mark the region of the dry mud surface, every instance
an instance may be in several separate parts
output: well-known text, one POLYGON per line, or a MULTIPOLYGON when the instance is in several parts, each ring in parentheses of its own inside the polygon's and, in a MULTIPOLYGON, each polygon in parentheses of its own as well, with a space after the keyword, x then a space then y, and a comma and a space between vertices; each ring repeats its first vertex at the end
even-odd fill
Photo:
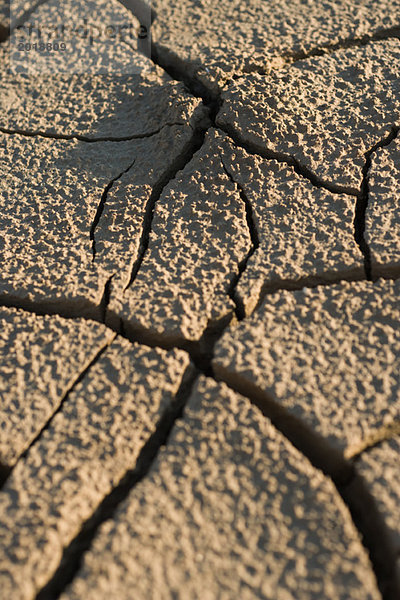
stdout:
POLYGON ((400 596, 400 11, 400 2, 287 0, 153 1, 152 52, 145 57, 142 42, 117 38, 106 45, 77 36, 70 52, 27 57, 27 71, 16 68, 15 46, 30 40, 26 25, 32 22, 48 28, 83 22, 92 31, 111 26, 138 28, 137 3, 129 0, 13 0, 0 0, 0 596, 1 600, 190 600, 397 600, 400 596))

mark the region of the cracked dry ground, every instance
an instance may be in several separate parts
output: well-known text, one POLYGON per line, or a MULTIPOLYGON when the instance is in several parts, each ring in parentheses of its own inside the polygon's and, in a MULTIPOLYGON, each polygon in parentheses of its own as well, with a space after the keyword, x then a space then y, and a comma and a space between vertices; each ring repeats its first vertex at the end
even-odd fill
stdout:
MULTIPOLYGON (((8 65, 11 34, 7 2, 0 2, 0 216, 1 240, 0 319, 0 598, 6 600, 133 600, 140 599, 397 600, 400 596, 400 215, 400 1, 354 0, 258 0, 213 2, 154 0, 152 61, 122 42, 110 48, 110 64, 143 66, 140 76, 11 74, 8 65)), ((14 1, 18 19, 58 24, 86 19, 91 25, 132 21, 132 13, 116 0, 14 1)))

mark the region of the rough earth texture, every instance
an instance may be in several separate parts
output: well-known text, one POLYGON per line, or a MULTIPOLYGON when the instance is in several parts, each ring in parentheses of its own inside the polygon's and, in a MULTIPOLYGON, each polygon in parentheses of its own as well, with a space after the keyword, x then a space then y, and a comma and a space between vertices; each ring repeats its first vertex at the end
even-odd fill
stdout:
POLYGON ((357 470, 364 478, 385 520, 392 537, 396 552, 400 553, 400 488, 399 471, 400 449, 400 435, 389 440, 385 441, 373 448, 363 453, 356 463, 357 470))
POLYGON ((318 180, 333 189, 350 193, 360 193, 366 153, 390 134, 393 127, 400 125, 400 40, 388 40, 358 48, 341 49, 329 55, 312 57, 264 75, 255 74, 247 76, 231 83, 222 94, 223 104, 217 119, 218 124, 258 152, 294 160, 318 180))
POLYGON ((371 0, 329 0, 322 2, 315 0, 304 2, 300 0, 275 0, 263 3, 256 0, 251 0, 244 3, 239 0, 224 0, 217 2, 200 2, 196 0, 183 0, 178 5, 167 0, 153 0, 153 7, 155 14, 153 33, 156 47, 165 64, 181 67, 199 82, 213 90, 223 86, 230 77, 251 71, 268 71, 305 54, 346 41, 356 40, 375 35, 386 30, 399 28, 398 14, 400 3, 386 0, 377 4, 371 0))
POLYGON ((2 595, 6 598, 32 599, 54 573, 62 557, 63 550, 79 532, 83 524, 88 520, 105 496, 110 493, 129 469, 134 469, 141 450, 156 429, 162 415, 170 409, 189 363, 189 357, 182 351, 167 352, 132 344, 117 338, 69 396, 61 412, 57 414, 26 458, 20 461, 3 488, 0 497, 0 554, 2 595))
POLYGON ((62 27, 66 28, 65 36, 66 52, 17 52, 19 42, 35 42, 27 27, 21 31, 16 31, 0 50, 0 63, 2 67, 2 94, 0 100, 0 126, 9 130, 60 136, 79 136, 92 140, 111 139, 118 140, 154 134, 165 126, 190 122, 193 110, 200 102, 185 91, 183 85, 172 81, 166 73, 154 67, 149 59, 136 51, 130 38, 130 28, 136 28, 136 22, 131 13, 116 0, 67 0, 61 3, 54 0, 41 4, 28 21, 40 25, 43 39, 53 39, 50 33, 62 27), (128 33, 115 38, 94 40, 92 47, 86 37, 75 33, 83 22, 88 32, 105 32, 109 26, 128 33), (28 72, 19 73, 20 62, 28 72))
POLYGON ((236 289, 236 294, 246 313, 250 313, 266 293, 281 287, 299 287, 341 279, 356 279, 364 277, 363 257, 354 239, 354 224, 356 198, 342 194, 334 194, 322 188, 315 187, 305 178, 297 174, 292 166, 272 160, 266 160, 256 155, 250 155, 236 145, 226 136, 218 136, 219 150, 226 170, 237 185, 247 205, 247 222, 252 234, 253 249, 254 253, 250 256, 236 289))
POLYGON ((1 431, 0 446, 0 463, 4 466, 13 466, 21 455, 40 432, 57 409, 67 393, 96 356, 112 339, 114 333, 103 326, 91 321, 63 319, 57 316, 40 316, 16 309, 2 307, 0 311, 0 427, 1 431))
POLYGON ((372 277, 398 277, 400 273, 400 181, 400 140, 396 139, 387 147, 378 150, 372 157, 372 162, 369 174, 369 187, 368 204, 366 212, 365 237, 371 253, 372 277))
POLYGON ((367 558, 346 510, 331 483, 312 467, 247 400, 225 387, 202 377, 189 400, 183 420, 175 427, 168 445, 161 453, 148 477, 119 509, 114 521, 104 525, 86 558, 82 571, 72 586, 63 596, 63 600, 105 599, 113 595, 128 600, 134 588, 136 598, 275 598, 279 599, 315 598, 380 598, 370 573, 367 558))
POLYGON ((400 395, 399 254, 400 2, 365 0, 245 0, 183 0, 179 3, 153 0, 151 37, 146 29, 150 7, 141 0, 13 0, 11 23, 7 0, 0 1, 0 597, 9 600, 174 599, 399 600, 400 580, 397 475, 400 395))
POLYGON ((156 340, 160 338, 171 344, 185 340, 198 341, 207 329, 233 314, 234 302, 229 297, 230 285, 238 271, 240 262, 244 260, 251 243, 245 216, 245 204, 241 199, 237 188, 226 173, 220 156, 213 143, 213 135, 208 135, 204 144, 187 165, 165 189, 155 207, 149 242, 149 247, 137 276, 121 300, 111 301, 109 310, 121 316, 128 332, 145 330, 156 340))
POLYGON ((167 127, 154 137, 122 142, 100 142, 91 144, 76 140, 61 140, 0 134, 0 221, 4 234, 2 242, 0 294, 4 301, 27 307, 38 305, 49 312, 59 311, 64 314, 100 317, 105 287, 111 277, 116 276, 114 288, 120 291, 128 284, 133 262, 137 259, 147 205, 154 185, 164 178, 168 169, 189 143, 193 134, 193 130, 175 126, 167 127), (169 151, 169 163, 165 164, 165 153, 169 151))
POLYGON ((349 457, 359 452, 387 430, 394 426, 399 419, 400 403, 400 382, 398 376, 400 365, 400 306, 398 301, 400 282, 379 281, 374 284, 369 282, 347 283, 292 292, 282 291, 268 296, 260 308, 252 317, 226 332, 217 346, 213 363, 216 375, 238 388, 253 387, 269 402, 278 406, 306 427, 310 433, 317 434, 316 444, 328 444, 333 453, 340 452, 349 457))

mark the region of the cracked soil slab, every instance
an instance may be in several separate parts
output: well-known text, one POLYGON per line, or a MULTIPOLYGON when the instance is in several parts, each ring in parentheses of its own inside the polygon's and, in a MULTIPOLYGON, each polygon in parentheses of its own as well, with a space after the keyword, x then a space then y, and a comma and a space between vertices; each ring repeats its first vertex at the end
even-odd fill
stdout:
POLYGON ((172 406, 176 394, 189 368, 189 356, 182 351, 165 351, 131 344, 124 339, 116 339, 69 396, 61 411, 57 414, 39 440, 16 466, 0 493, 0 585, 3 597, 21 600, 32 600, 51 577, 61 561, 63 550, 80 531, 84 522, 89 519, 100 503, 120 481, 127 471, 136 467, 139 454, 150 437, 156 430, 161 418, 172 406))
POLYGON ((223 103, 216 122, 234 137, 263 155, 283 157, 295 160, 303 169, 332 189, 349 193, 359 193, 363 182, 363 170, 366 160, 365 154, 389 135, 394 125, 400 125, 400 40, 394 39, 370 44, 364 47, 343 49, 329 55, 313 57, 264 75, 254 74, 232 82, 222 94, 223 103))
POLYGON ((175 426, 166 448, 162 450, 150 472, 119 508, 113 520, 104 524, 84 560, 83 567, 73 583, 62 596, 62 600, 98 600, 117 596, 120 600, 156 598, 242 598, 246 600, 258 598, 295 599, 380 598, 371 568, 348 512, 330 481, 308 463, 249 401, 222 385, 202 377, 191 395, 183 417, 175 426))
POLYGON ((250 245, 250 237, 246 222, 245 207, 237 188, 230 180, 224 169, 221 159, 213 143, 213 136, 208 134, 205 143, 192 159, 165 188, 155 206, 149 239, 149 246, 138 274, 121 299, 115 298, 111 292, 110 313, 122 318, 126 331, 134 333, 143 332, 154 341, 161 339, 168 344, 178 344, 183 340, 198 341, 207 329, 233 316, 234 303, 228 296, 231 283, 238 272, 239 264, 246 256, 250 245))
POLYGON ((369 247, 371 256, 371 268, 373 277, 398 277, 400 273, 400 140, 396 139, 385 148, 380 149, 371 156, 371 167, 369 173, 369 190, 365 221, 365 239, 369 247))
POLYGON ((284 291, 270 295, 252 317, 226 332, 217 345, 213 365, 216 375, 237 389, 252 394, 264 406, 269 407, 275 418, 291 429, 297 444, 307 449, 324 467, 333 472, 341 467, 342 457, 349 458, 382 436, 393 427, 399 418, 400 402, 400 382, 398 376, 400 365, 400 308, 399 303, 400 283, 380 280, 376 283, 366 282, 347 283, 292 292, 284 291))
POLYGON ((114 290, 121 290, 128 283, 133 262, 137 258, 147 204, 153 188, 180 154, 185 152, 193 135, 191 127, 172 126, 165 128, 153 137, 123 142, 99 142, 92 144, 75 140, 57 140, 16 135, 0 134, 0 196, 2 241, 0 295, 3 301, 25 307, 38 305, 47 311, 69 315, 101 317, 104 291, 107 281, 115 275, 114 290), (122 175, 109 190, 108 186, 122 175))
POLYGON ((264 292, 282 285, 296 287, 306 281, 310 283, 335 279, 360 278, 364 275, 362 255, 354 240, 353 224, 356 199, 319 189, 295 173, 292 167, 251 156, 233 144, 226 136, 211 129, 207 134, 205 144, 180 174, 168 186, 155 206, 148 249, 136 278, 123 296, 114 299, 111 292, 110 314, 121 317, 127 331, 148 336, 153 342, 159 340, 171 344, 199 340, 203 334, 231 316, 234 307, 232 287, 244 267, 235 294, 246 312, 251 312, 264 292), (259 246, 252 255, 252 228, 256 230, 259 246), (253 222, 249 224, 247 201, 252 206, 253 222))
POLYGON ((1 307, 0 312, 0 427, 1 431, 0 446, 0 462, 3 466, 11 467, 28 447, 51 417, 72 385, 105 345, 110 342, 114 334, 102 325, 88 321, 63 319, 57 316, 39 316, 20 310, 1 307))
POLYGON ((375 501, 377 506, 384 518, 387 527, 391 535, 393 544, 395 548, 396 554, 400 554, 400 484, 399 471, 400 449, 400 435, 389 440, 385 441, 373 448, 362 453, 355 463, 357 471, 360 473, 366 482, 367 486, 375 501))
POLYGON ((226 169, 242 191, 251 207, 250 227, 253 231, 254 252, 250 257, 236 287, 236 295, 246 314, 250 314, 265 293, 280 287, 302 287, 305 283, 309 285, 343 279, 359 279, 364 277, 363 257, 354 239, 354 228, 353 224, 357 199, 343 194, 334 194, 324 189, 315 187, 306 179, 297 174, 292 167, 274 160, 267 160, 255 155, 250 155, 235 145, 225 136, 217 136, 217 143, 226 169))
POLYGON ((250 0, 244 3, 239 0, 224 0, 217 2, 199 2, 195 0, 183 0, 177 4, 167 0, 153 0, 152 5, 156 16, 152 28, 152 36, 162 64, 178 67, 214 91, 233 75, 258 70, 268 70, 283 63, 285 58, 300 56, 315 50, 373 35, 386 29, 399 28, 399 18, 400 2, 387 0, 377 3, 370 0, 330 0, 326 1, 276 0, 265 2, 250 0))

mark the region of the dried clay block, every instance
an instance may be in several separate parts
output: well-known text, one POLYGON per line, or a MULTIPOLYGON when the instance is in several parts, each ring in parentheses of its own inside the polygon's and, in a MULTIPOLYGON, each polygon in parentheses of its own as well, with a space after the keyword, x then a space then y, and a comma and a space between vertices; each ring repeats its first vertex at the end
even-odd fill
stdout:
POLYGON ((160 453, 148 476, 134 489, 117 511, 114 518, 103 525, 85 557, 80 571, 62 596, 62 600, 105 600, 111 596, 123 600, 157 598, 161 599, 272 598, 283 600, 295 598, 319 599, 380 598, 371 566, 348 512, 331 481, 314 468, 248 401, 224 386, 202 377, 190 398, 182 420, 178 421, 165 448, 160 453))

